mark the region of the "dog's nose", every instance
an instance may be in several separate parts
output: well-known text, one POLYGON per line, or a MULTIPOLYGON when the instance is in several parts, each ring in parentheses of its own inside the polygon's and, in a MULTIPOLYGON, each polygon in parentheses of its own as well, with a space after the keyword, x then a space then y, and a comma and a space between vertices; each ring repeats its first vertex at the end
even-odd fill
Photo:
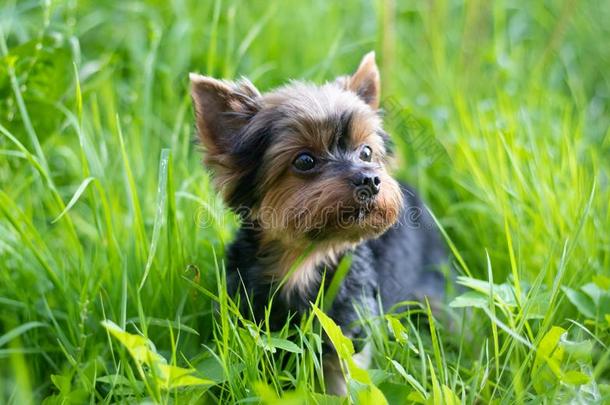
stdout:
POLYGON ((359 173, 352 178, 352 182, 359 192, 367 193, 371 197, 379 193, 381 180, 380 180, 379 176, 373 175, 369 173, 359 173))

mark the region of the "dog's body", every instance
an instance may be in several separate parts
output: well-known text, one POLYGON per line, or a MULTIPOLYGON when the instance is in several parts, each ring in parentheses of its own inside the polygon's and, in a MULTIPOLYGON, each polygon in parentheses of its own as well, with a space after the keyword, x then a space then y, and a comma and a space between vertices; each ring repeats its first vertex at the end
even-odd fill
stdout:
MULTIPOLYGON (((324 272, 328 285, 342 257, 351 252, 351 266, 333 301, 329 314, 349 337, 356 338, 363 333, 357 322, 356 306, 373 315, 378 313, 380 300, 385 311, 404 300, 421 300, 425 295, 437 300, 443 295, 444 279, 437 267, 445 261, 445 253, 434 223, 425 207, 412 190, 398 184, 385 169, 392 151, 390 139, 383 129, 379 113, 379 73, 372 52, 364 58, 356 72, 320 86, 301 82, 294 82, 263 95, 249 81, 229 82, 191 74, 192 90, 199 139, 206 151, 205 163, 213 172, 213 178, 229 207, 241 216, 244 224, 227 253, 228 286, 233 294, 240 290, 244 315, 252 314, 257 321, 265 320, 265 307, 273 300, 269 327, 279 328, 309 309, 319 293, 324 272)), ((326 367, 329 380, 343 381, 339 367, 326 367)), ((342 394, 346 384, 339 384, 330 390, 342 394)))
MULTIPOLYGON (((361 309, 372 315, 378 314, 379 300, 385 311, 390 311, 394 305, 407 301, 422 301, 425 296, 440 300, 444 293, 445 281, 439 270, 447 259, 444 247, 439 237, 435 224, 424 206, 413 190, 403 186, 404 205, 397 223, 377 238, 367 240, 346 250, 343 254, 352 254, 351 265, 334 299, 329 314, 348 336, 353 338, 362 337, 355 306, 360 305, 361 309)), ((329 261, 323 261, 311 267, 312 278, 310 284, 290 294, 276 294, 282 280, 263 277, 266 265, 264 258, 259 256, 261 232, 253 223, 240 229, 235 240, 227 249, 227 283, 231 294, 242 292, 242 306, 244 313, 252 313, 255 319, 265 319, 265 310, 272 295, 274 301, 269 320, 271 329, 276 330, 284 326, 289 318, 298 322, 299 315, 308 311, 319 295, 323 273, 328 288, 342 254, 329 261)))

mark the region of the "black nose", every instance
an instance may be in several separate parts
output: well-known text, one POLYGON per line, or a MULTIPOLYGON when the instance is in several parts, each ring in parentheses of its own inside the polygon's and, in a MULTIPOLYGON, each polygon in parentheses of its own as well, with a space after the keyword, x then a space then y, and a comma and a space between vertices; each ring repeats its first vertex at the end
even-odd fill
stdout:
POLYGON ((368 173, 359 173, 352 178, 352 182, 358 191, 363 193, 367 193, 371 197, 379 193, 380 185, 381 181, 379 177, 375 175, 368 173))

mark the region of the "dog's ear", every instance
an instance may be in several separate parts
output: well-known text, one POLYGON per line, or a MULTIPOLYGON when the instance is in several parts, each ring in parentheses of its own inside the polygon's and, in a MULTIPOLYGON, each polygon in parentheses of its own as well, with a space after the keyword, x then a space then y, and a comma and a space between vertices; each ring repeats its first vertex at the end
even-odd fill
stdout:
POLYGON ((366 103, 373 109, 377 110, 379 106, 380 90, 380 74, 375 59, 375 54, 372 50, 363 57, 358 68, 354 74, 350 76, 345 76, 337 78, 336 83, 342 87, 355 93, 366 103))
POLYGON ((257 98, 261 95, 253 84, 245 79, 235 82, 231 82, 191 73, 190 77, 192 98, 195 110, 198 139, 204 147, 210 156, 222 155, 229 152, 231 145, 235 144, 239 132, 258 111, 257 98))
POLYGON ((260 109, 259 102, 260 93, 252 83, 245 79, 234 82, 219 80, 213 78, 191 73, 190 76, 192 96, 196 117, 196 125, 198 138, 205 151, 204 162, 207 167, 212 170, 215 184, 226 194, 233 188, 240 175, 241 170, 232 153, 234 147, 240 143, 239 136, 244 133, 243 129, 260 109))

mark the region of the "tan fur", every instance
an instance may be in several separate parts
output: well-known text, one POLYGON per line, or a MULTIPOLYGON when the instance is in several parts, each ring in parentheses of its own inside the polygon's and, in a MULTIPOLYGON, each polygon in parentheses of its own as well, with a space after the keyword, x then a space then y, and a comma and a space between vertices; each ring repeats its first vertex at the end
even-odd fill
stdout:
POLYGON ((303 293, 313 283, 318 281, 319 274, 313 270, 321 264, 331 267, 337 264, 342 253, 349 248, 353 244, 342 242, 334 242, 315 246, 309 251, 310 247, 304 245, 288 247, 284 245, 275 245, 279 259, 274 259, 270 266, 266 271, 267 277, 275 279, 283 283, 281 293, 287 297, 296 292, 303 293))
POLYGON ((379 117, 376 115, 372 116, 361 114, 359 114, 354 116, 352 123, 351 134, 351 143, 354 148, 361 145, 367 145, 371 147, 377 159, 385 159, 385 154, 386 152, 383 140, 374 132, 381 127, 379 117))

